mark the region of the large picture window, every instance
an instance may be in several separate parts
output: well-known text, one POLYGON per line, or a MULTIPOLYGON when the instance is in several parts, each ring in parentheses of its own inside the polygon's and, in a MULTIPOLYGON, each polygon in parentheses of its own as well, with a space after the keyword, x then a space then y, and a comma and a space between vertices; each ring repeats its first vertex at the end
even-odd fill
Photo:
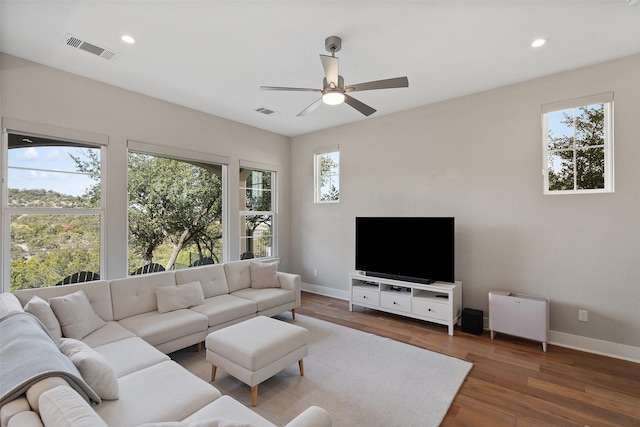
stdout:
POLYGON ((3 192, 4 201, 3 230, 9 230, 8 238, 3 241, 4 252, 9 254, 8 259, 3 260, 5 267, 8 260, 9 277, 3 276, 3 283, 9 282, 10 290, 45 287, 82 280, 93 280, 100 277, 103 212, 102 182, 103 178, 102 164, 103 150, 101 146, 78 141, 64 141, 53 138, 8 131, 6 141, 6 162, 7 184, 3 192))
POLYGON ((275 190, 275 180, 276 172, 243 165, 241 163, 239 187, 240 191, 240 259, 263 258, 276 256, 274 244, 275 190))
MULTIPOLYGON (((128 270, 130 275, 142 274, 207 264, 223 263, 223 177, 226 170, 225 165, 173 157, 168 153, 152 154, 130 150, 128 172, 128 204, 129 238, 128 270)), ((129 144, 139 148, 143 143, 129 144)))
POLYGON ((609 93, 551 104, 543 106, 544 168, 544 190, 546 194, 590 193, 613 192, 613 95, 609 93))

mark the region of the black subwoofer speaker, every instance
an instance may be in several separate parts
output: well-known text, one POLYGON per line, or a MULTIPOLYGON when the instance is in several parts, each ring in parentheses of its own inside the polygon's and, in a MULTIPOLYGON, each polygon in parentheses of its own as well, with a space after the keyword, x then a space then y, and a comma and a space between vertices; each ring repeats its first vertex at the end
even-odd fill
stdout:
POLYGON ((462 312, 462 324, 461 328, 463 332, 469 333, 477 335, 481 335, 483 330, 483 311, 469 308, 464 308, 462 312))

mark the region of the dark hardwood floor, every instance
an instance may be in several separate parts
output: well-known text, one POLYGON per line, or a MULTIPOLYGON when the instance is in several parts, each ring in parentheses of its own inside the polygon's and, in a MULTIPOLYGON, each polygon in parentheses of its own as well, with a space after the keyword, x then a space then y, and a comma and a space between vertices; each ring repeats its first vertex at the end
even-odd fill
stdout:
POLYGON ((348 301, 302 292, 302 306, 295 312, 372 333, 469 361, 474 365, 451 406, 441 426, 591 426, 640 426, 640 364, 549 345, 545 354, 540 343, 499 334, 492 341, 487 330, 480 336, 464 333, 456 326, 455 336, 448 336, 446 327, 360 307, 354 307, 354 312, 348 312, 348 301))

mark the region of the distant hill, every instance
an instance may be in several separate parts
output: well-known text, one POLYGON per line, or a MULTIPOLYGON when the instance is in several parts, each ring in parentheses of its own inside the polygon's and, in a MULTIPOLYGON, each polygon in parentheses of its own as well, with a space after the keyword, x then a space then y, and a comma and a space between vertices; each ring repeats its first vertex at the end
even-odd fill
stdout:
POLYGON ((72 196, 59 193, 51 190, 37 189, 10 189, 8 191, 8 202, 10 207, 45 208, 88 208, 93 207, 85 196, 72 196))

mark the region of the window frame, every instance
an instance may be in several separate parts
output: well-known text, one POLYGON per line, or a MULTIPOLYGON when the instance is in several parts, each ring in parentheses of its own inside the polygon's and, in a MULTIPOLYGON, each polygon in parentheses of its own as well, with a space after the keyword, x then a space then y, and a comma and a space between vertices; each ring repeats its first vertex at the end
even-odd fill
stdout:
MULTIPOLYGON (((222 261, 223 263, 229 260, 229 238, 228 215, 229 204, 228 189, 228 168, 230 161, 229 156, 224 156, 185 149, 132 140, 127 140, 127 171, 130 153, 160 157, 172 160, 190 163, 204 163, 219 166, 221 167, 222 195, 221 225, 222 229, 222 261)), ((129 231, 127 226, 127 257, 124 264, 128 265, 129 247, 129 231)), ((127 220, 128 222, 129 214, 127 201, 127 220)), ((127 268, 127 276, 130 273, 127 268)))
MULTIPOLYGON (((238 200, 239 204, 238 247, 237 259, 241 259, 243 248, 243 239, 248 239, 245 233, 246 227, 246 217, 258 215, 267 216, 271 216, 271 254, 264 257, 257 257, 253 259, 260 260, 279 258, 278 244, 277 209, 277 202, 279 171, 278 166, 263 163, 244 160, 240 160, 239 165, 239 177, 241 177, 243 170, 247 170, 271 173, 271 209, 270 211, 248 211, 244 200, 238 200)), ((238 185, 238 192, 249 188, 242 184, 247 180, 239 180, 238 185)))
MULTIPOLYGON (((608 92, 599 94, 551 103, 543 105, 541 110, 542 124, 542 142, 543 154, 542 158, 543 164, 542 172, 543 178, 543 194, 548 195, 591 194, 614 193, 614 161, 613 157, 614 149, 614 121, 613 117, 614 105, 614 99, 613 92, 608 92), (572 189, 560 190, 553 190, 549 189, 549 155, 553 150, 549 150, 548 134, 549 130, 548 117, 549 114, 571 109, 575 110, 597 104, 603 104, 604 110, 604 121, 603 125, 604 139, 604 184, 603 188, 598 188, 580 189, 576 188, 577 177, 574 175, 574 185, 572 189)), ((580 149, 573 145, 569 150, 573 151, 575 160, 575 153, 580 149)))
MULTIPOLYGON (((3 117, 2 124, 2 135, 0 149, 0 167, 2 171, 2 184, 0 192, 2 215, 2 240, 0 244, 0 255, 3 274, 0 278, 0 292, 9 292, 11 287, 11 273, 10 269, 11 253, 11 237, 10 233, 11 219, 14 215, 24 214, 31 215, 75 215, 97 216, 100 223, 99 260, 101 278, 105 274, 106 268, 106 209, 107 155, 108 137, 104 135, 13 119, 3 117), (78 144, 87 148, 100 149, 100 206, 93 208, 36 208, 12 207, 8 205, 8 190, 9 186, 8 177, 9 163, 8 165, 9 134, 17 134, 37 138, 59 141, 63 147, 65 143, 78 144)), ((44 252, 54 252, 54 250, 47 250, 44 252)))
POLYGON ((324 147, 315 150, 313 158, 314 168, 314 204, 325 204, 340 203, 340 186, 339 182, 340 174, 340 152, 339 145, 334 145, 330 146, 324 147), (338 198, 335 200, 323 200, 321 190, 323 177, 322 174, 322 169, 320 163, 323 155, 329 154, 331 153, 338 153, 337 174, 333 175, 338 177, 338 184, 337 188, 338 192, 338 198))

